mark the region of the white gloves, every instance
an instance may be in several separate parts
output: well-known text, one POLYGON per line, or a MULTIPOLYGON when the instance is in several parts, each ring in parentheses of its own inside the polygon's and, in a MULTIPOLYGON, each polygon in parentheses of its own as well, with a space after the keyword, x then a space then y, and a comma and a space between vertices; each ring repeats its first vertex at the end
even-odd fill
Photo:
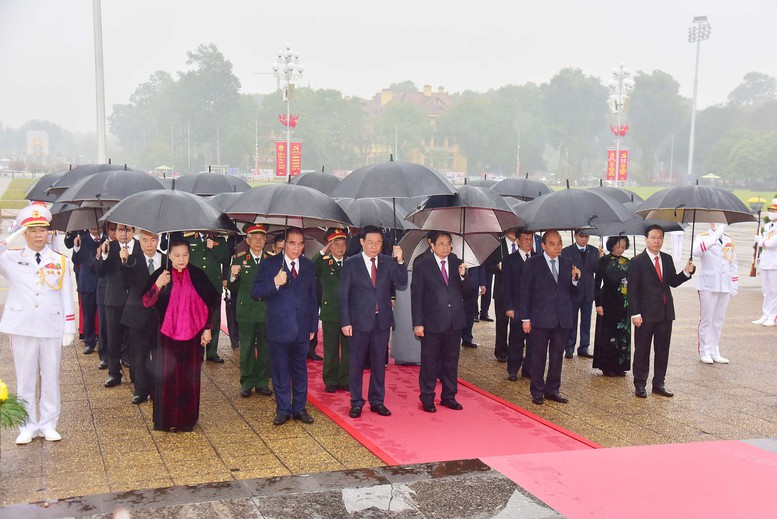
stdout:
POLYGON ((68 347, 72 345, 74 341, 75 335, 72 333, 67 333, 63 335, 62 347, 68 347))

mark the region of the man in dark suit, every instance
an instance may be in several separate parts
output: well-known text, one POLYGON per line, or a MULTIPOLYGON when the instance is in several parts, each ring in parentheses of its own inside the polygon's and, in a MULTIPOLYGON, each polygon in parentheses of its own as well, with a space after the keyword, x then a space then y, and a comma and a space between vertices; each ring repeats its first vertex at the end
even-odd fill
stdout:
POLYGON ((519 306, 519 314, 522 320, 523 331, 530 336, 530 343, 532 360, 530 389, 533 403, 541 406, 546 398, 559 403, 565 403, 569 400, 560 394, 561 372, 564 349, 568 335, 573 323, 573 311, 572 300, 573 294, 577 289, 580 272, 569 259, 561 256, 562 240, 557 230, 546 231, 542 238, 543 253, 529 258, 525 263, 522 276, 519 306), (548 362, 547 380, 545 376, 546 358, 548 362))
POLYGON ((503 261, 518 250, 517 234, 513 228, 505 232, 505 236, 500 242, 500 246, 494 250, 484 263, 486 272, 494 275, 493 290, 493 296, 495 311, 495 342, 494 355, 499 362, 507 362, 508 356, 508 330, 510 321, 506 314, 505 300, 503 294, 502 269, 503 261))
POLYGON ((565 358, 573 358, 577 336, 578 320, 579 314, 580 332, 580 339, 577 351, 579 357, 593 358, 593 354, 589 352, 591 321, 594 297, 594 275, 599 257, 598 249, 588 244, 590 236, 584 229, 576 229, 574 235, 575 243, 562 249, 561 256, 569 258, 572 262, 581 272, 578 291, 573 297, 574 322, 567 341, 565 351, 565 358))
POLYGON ((476 289, 473 291, 468 291, 463 295, 464 299, 465 323, 461 335, 461 346, 471 348, 476 348, 480 345, 474 341, 473 330, 473 324, 478 316, 478 297, 486 292, 486 275, 484 266, 479 266, 468 269, 468 276, 472 284, 476 289))
POLYGON ((414 334, 421 339, 421 362, 419 378, 420 396, 423 410, 430 413, 437 412, 434 401, 436 382, 439 376, 442 386, 440 404, 454 410, 461 410, 462 406, 455 398, 457 391, 457 378, 461 331, 466 323, 464 304, 464 294, 474 295, 476 289, 467 275, 464 263, 451 252, 451 235, 446 232, 432 231, 429 236, 433 253, 431 257, 415 264, 411 286, 411 309, 414 334))
POLYGON ((368 396, 371 411, 387 417, 392 413, 384 406, 385 386, 385 369, 390 331, 393 321, 391 293, 395 285, 402 286, 408 284, 407 268, 404 264, 401 247, 394 245, 392 257, 380 253, 383 243, 383 236, 379 228, 374 226, 364 226, 361 237, 362 253, 346 259, 340 277, 339 294, 341 325, 343 334, 348 338, 350 362, 349 367, 349 383, 351 398, 350 418, 360 418, 364 403, 362 387, 363 369, 366 359, 370 361, 371 371, 368 396))
MULTIPOLYGON (((102 243, 99 256, 95 264, 95 271, 98 276, 106 277, 105 304, 106 321, 99 324, 106 325, 108 333, 108 377, 104 385, 107 388, 118 386, 121 382, 123 374, 121 369, 122 347, 124 340, 126 329, 120 322, 127 297, 127 289, 122 272, 122 263, 128 263, 135 249, 140 250, 137 241, 133 238, 134 228, 119 224, 116 229, 116 240, 102 243)), ((137 262, 137 254, 133 259, 137 262)))
POLYGON ((510 321, 510 331, 508 339, 508 355, 507 364, 508 380, 516 382, 519 369, 525 378, 531 378, 531 349, 528 343, 528 336, 523 330, 519 315, 519 306, 521 290, 521 282, 524 266, 530 257, 536 255, 532 251, 533 233, 524 230, 519 232, 517 236, 518 248, 517 252, 508 256, 503 262, 502 281, 502 289, 505 305, 505 312, 510 321))
POLYGON ((673 393, 665 388, 665 382, 672 328, 672 322, 675 318, 672 293, 670 287, 676 287, 691 278, 694 268, 690 259, 683 271, 677 273, 671 256, 661 252, 664 235, 663 229, 657 225, 652 225, 646 228, 645 237, 646 249, 631 260, 628 275, 628 309, 635 327, 633 371, 634 375, 635 395, 640 398, 647 398, 646 385, 649 368, 651 341, 655 347, 654 372, 652 383, 652 392, 667 397, 672 397, 673 393))
POLYGON ((308 413, 305 407, 307 399, 307 370, 306 359, 309 341, 317 331, 318 323, 315 271, 311 261, 302 255, 304 244, 304 235, 300 228, 288 228, 285 237, 285 247, 283 251, 262 261, 251 292, 252 297, 266 301, 266 334, 269 345, 270 368, 276 401, 276 414, 273 425, 282 425, 292 418, 307 424, 313 423, 313 419, 308 413))
POLYGON ((133 375, 134 387, 132 404, 144 403, 154 391, 154 384, 152 364, 152 357, 155 353, 157 341, 157 315, 155 309, 144 307, 142 300, 144 289, 151 274, 161 267, 166 267, 166 257, 158 250, 159 238, 157 234, 142 229, 138 242, 140 247, 135 247, 127 262, 122 264, 122 272, 128 292, 121 318, 121 324, 127 328, 130 353, 130 368, 133 375))
POLYGON ((95 351, 97 340, 96 328, 97 322, 97 284, 98 278, 90 266, 100 244, 101 238, 99 229, 94 228, 83 234, 75 236, 73 242, 73 252, 72 259, 76 269, 77 289, 81 309, 82 325, 82 333, 85 347, 82 353, 90 354, 95 351))
POLYGON ((100 243, 98 248, 93 255, 89 268, 94 275, 97 276, 96 293, 96 301, 98 320, 98 354, 99 358, 98 369, 103 370, 108 369, 108 337, 107 316, 105 304, 105 295, 107 284, 107 277, 103 274, 98 273, 98 263, 100 259, 102 251, 102 242, 116 241, 116 224, 109 222, 106 227, 106 231, 100 243))

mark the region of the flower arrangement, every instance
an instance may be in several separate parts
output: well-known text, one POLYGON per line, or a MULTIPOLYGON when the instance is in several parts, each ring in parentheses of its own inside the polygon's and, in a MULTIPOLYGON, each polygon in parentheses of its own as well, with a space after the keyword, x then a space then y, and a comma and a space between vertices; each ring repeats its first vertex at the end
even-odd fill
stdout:
POLYGON ((20 426, 26 422, 28 416, 24 406, 25 402, 14 394, 9 394, 6 384, 0 379, 0 429, 8 429, 20 426))

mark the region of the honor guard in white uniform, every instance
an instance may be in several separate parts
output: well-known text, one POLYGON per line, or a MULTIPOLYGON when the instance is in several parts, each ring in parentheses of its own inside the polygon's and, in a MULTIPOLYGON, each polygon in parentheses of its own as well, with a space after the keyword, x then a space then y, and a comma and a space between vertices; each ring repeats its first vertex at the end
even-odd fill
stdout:
POLYGON ((766 326, 774 326, 777 318, 777 197, 766 210, 770 221, 763 226, 760 234, 755 237, 756 245, 762 248, 759 258, 759 264, 761 272, 763 297, 762 316, 752 323, 766 326))
POLYGON ((17 382, 17 395, 24 399, 28 417, 16 440, 16 444, 26 444, 39 435, 50 441, 62 440, 56 428, 60 412, 60 397, 59 376, 62 347, 72 344, 76 328, 74 299, 70 265, 66 257, 53 251, 47 244, 49 223, 51 219, 51 212, 44 206, 32 205, 22 209, 18 217, 21 227, 8 241, 22 234, 27 246, 16 249, 8 249, 5 241, 0 240, 0 274, 7 278, 9 287, 5 308, 0 324, 0 332, 10 335, 17 382), (37 411, 36 390, 38 375, 40 375, 40 415, 37 411))
POLYGON ((724 233, 726 225, 718 223, 711 223, 709 231, 696 237, 693 244, 693 255, 699 258, 701 264, 696 283, 700 302, 700 317, 698 329, 698 350, 701 362, 707 364, 720 363, 725 364, 730 361, 720 355, 719 342, 726 313, 730 298, 736 295, 738 288, 738 271, 733 239, 724 233))

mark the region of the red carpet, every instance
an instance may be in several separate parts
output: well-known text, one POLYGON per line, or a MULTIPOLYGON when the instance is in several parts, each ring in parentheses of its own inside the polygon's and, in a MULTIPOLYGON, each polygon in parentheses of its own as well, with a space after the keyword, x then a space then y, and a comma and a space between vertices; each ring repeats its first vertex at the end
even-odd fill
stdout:
POLYGON ((739 441, 718 442, 675 444, 534 454, 482 459, 488 465, 502 473, 566 517, 653 519, 659 517, 686 518, 777 518, 777 495, 774 491, 777 480, 777 455, 739 441))

